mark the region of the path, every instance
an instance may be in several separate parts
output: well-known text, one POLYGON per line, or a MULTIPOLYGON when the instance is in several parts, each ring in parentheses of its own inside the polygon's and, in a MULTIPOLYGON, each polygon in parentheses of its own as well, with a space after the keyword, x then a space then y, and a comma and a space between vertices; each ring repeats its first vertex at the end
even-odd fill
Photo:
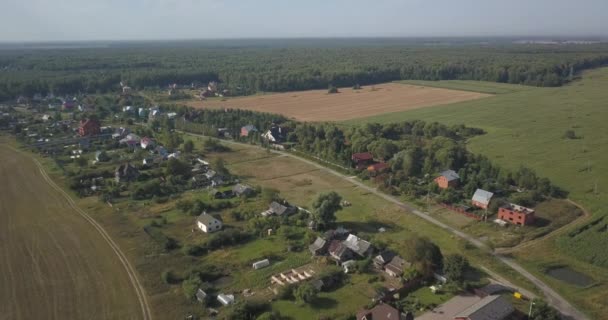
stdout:
MULTIPOLYGON (((91 225, 92 225, 117 256, 128 276, 132 286, 136 293, 141 309, 142 319, 147 320, 152 320, 152 313, 147 298, 145 290, 141 284, 135 270, 119 247, 112 239, 102 226, 98 223, 90 216, 86 212, 79 208, 71 197, 51 179, 40 162, 36 158, 31 157, 41 174, 43 179, 66 200, 69 206, 74 210, 91 225)), ((4 145, 16 152, 29 156, 31 156, 23 152, 8 145, 4 145)))
MULTIPOLYGON (((483 250, 522 275, 540 289, 543 293, 547 302, 558 310, 564 315, 571 318, 583 320, 588 319, 585 315, 572 305, 565 299, 535 276, 526 270, 513 260, 503 256, 495 252, 488 246, 484 243, 476 238, 458 230, 440 221, 417 209, 414 205, 403 202, 394 197, 379 191, 362 183, 355 178, 347 176, 336 171, 314 162, 287 152, 275 150, 269 150, 273 153, 290 157, 299 160, 323 170, 351 183, 392 203, 411 212, 419 217, 456 235, 483 250)), ((262 147, 237 142, 228 140, 221 141, 231 144, 261 148, 262 147)), ((185 133, 189 135, 207 138, 206 136, 192 133, 185 133)))

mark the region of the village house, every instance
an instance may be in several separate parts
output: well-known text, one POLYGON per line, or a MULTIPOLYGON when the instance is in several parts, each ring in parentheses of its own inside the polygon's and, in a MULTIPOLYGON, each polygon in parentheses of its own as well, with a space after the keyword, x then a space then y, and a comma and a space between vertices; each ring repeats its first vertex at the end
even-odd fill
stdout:
POLYGON ((98 135, 100 132, 100 125, 98 121, 94 119, 87 119, 85 120, 81 120, 79 125, 78 132, 80 136, 87 136, 98 135))
POLYGON ((374 266, 376 269, 383 270, 385 265, 391 261, 395 256, 395 253, 391 251, 386 251, 386 250, 377 255, 373 260, 374 266))
POLYGON ((328 230, 323 234, 323 238, 328 241, 335 240, 345 240, 348 236, 350 233, 350 231, 346 229, 341 226, 340 225, 337 229, 328 230))
POLYGON ((247 197, 253 195, 254 191, 252 188, 247 185, 242 184, 238 184, 234 186, 232 190, 233 191, 235 195, 240 197, 242 196, 247 197))
POLYGON ((488 207, 490 203, 494 193, 480 189, 477 189, 474 194, 472 198, 472 205, 482 209, 488 209, 488 207))
POLYGON ((284 205, 279 203, 275 201, 274 201, 269 205, 269 209, 261 213, 262 216, 266 216, 277 215, 277 216, 290 215, 296 212, 297 212, 297 208, 289 205, 284 205))
POLYGON ((454 320, 475 320, 482 319, 503 320, 510 316, 515 310, 511 304, 502 296, 498 295, 491 295, 482 299, 476 303, 455 315, 454 320))
POLYGON ((135 148, 140 142, 141 141, 140 137, 134 134, 127 134, 125 137, 120 140, 119 139, 119 144, 124 145, 126 145, 131 148, 135 148))
POLYGON ((241 129, 240 134, 241 137, 248 137, 250 133, 257 132, 257 131, 256 127, 250 124, 250 125, 243 126, 241 129))
POLYGON ((134 181, 139 175, 139 170, 129 163, 128 163, 120 165, 116 168, 115 173, 115 180, 117 183, 134 181))
POLYGON ((152 138, 146 137, 145 137, 140 140, 140 145, 142 149, 148 149, 148 147, 153 148, 154 148, 155 144, 155 142, 152 138))
POLYGON ((221 221, 208 214, 204 212, 205 213, 203 213, 197 217, 197 227, 202 231, 206 233, 210 233, 215 232, 221 230, 223 225, 221 221))
POLYGON ((311 244, 309 246, 309 250, 313 256, 325 255, 327 253, 328 245, 328 241, 320 237, 317 237, 315 241, 311 244))
POLYGON ((373 156, 372 154, 368 152, 363 152, 365 153, 356 153, 352 154, 351 159, 353 165, 357 170, 361 170, 366 168, 372 164, 373 162, 373 156))
POLYGON ((442 172, 441 172, 439 176, 436 178, 434 180, 441 189, 446 189, 450 187, 454 187, 458 186, 459 180, 460 178, 458 174, 453 170, 446 170, 442 172))
POLYGON ((273 124, 269 130, 262 134, 262 138, 273 144, 280 144, 284 142, 285 142, 287 133, 286 129, 279 126, 273 124))
POLYGON ((352 259, 353 255, 352 251, 341 241, 337 240, 332 240, 328 248, 328 251, 332 259, 336 261, 337 263, 341 263, 346 261, 352 259))
POLYGON ((368 173, 372 176, 388 171, 390 169, 390 165, 384 162, 378 162, 380 163, 373 164, 367 167, 367 169, 368 173))
POLYGON ((193 188, 198 188, 205 187, 211 184, 210 183, 209 179, 204 175, 202 174, 196 174, 198 175, 194 175, 191 179, 192 183, 191 183, 193 188))
POLYGON ((347 247, 359 256, 363 258, 367 257, 373 253, 373 248, 371 243, 356 236, 351 233, 344 242, 347 247))
POLYGON ((132 88, 128 86, 123 86, 122 89, 122 93, 125 94, 130 94, 132 90, 132 88))
POLYGON ((499 208, 498 214, 498 218, 502 220, 513 224, 520 225, 529 225, 533 223, 535 218, 535 210, 514 204, 510 203, 499 208))
POLYGON ((357 312, 356 320, 405 320, 405 314, 401 313, 395 308, 387 304, 378 304, 373 308, 368 310, 366 309, 357 312))
POLYGON ((399 277, 403 274, 405 269, 411 267, 411 263, 408 262, 398 256, 394 256, 390 262, 384 266, 384 269, 387 274, 393 277, 399 277))

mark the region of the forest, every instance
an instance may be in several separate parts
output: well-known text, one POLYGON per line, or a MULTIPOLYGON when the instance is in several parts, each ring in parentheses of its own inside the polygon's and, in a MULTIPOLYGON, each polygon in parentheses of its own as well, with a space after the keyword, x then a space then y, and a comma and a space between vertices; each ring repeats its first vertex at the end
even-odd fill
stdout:
POLYGON ((247 95, 262 91, 278 92, 326 88, 330 85, 340 87, 371 84, 400 80, 479 80, 537 86, 559 86, 573 79, 580 71, 608 64, 608 44, 568 45, 544 45, 496 43, 492 44, 464 43, 427 45, 380 41, 372 43, 352 41, 346 44, 332 46, 327 43, 305 42, 301 45, 290 44, 266 46, 245 45, 239 46, 152 45, 112 46, 97 48, 73 48, 40 50, 22 49, 0 50, 0 101, 13 99, 20 95, 31 97, 38 93, 44 95, 51 92, 57 95, 84 93, 120 93, 120 81, 134 89, 161 88, 174 83, 185 86, 205 84, 209 81, 219 81, 222 89, 228 89, 234 95, 247 95))

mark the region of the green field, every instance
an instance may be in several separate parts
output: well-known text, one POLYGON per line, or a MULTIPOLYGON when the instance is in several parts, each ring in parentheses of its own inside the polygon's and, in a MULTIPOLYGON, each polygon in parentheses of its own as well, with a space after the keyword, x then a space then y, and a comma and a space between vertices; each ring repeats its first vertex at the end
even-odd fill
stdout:
MULTIPOLYGON (((468 145, 471 151, 486 155, 502 166, 514 169, 522 165, 528 166, 570 192, 569 198, 580 204, 591 213, 594 224, 561 235, 541 244, 533 249, 520 252, 516 256, 533 271, 562 292, 571 300, 598 317, 603 314, 599 312, 608 306, 602 294, 607 289, 608 269, 608 235, 606 231, 607 215, 605 210, 608 194, 608 133, 606 129, 608 92, 608 68, 585 72, 582 79, 560 88, 530 88, 525 90, 499 94, 485 99, 385 115, 354 121, 349 123, 378 122, 389 122, 418 119, 449 124, 463 124, 486 129, 487 134, 471 139, 468 145), (565 264, 598 280, 602 284, 586 290, 575 288, 543 276, 542 265, 565 264), (564 139, 565 130, 574 130, 578 139, 564 139)), ((430 83, 438 86, 445 82, 451 88, 460 87, 475 91, 474 82, 466 81, 460 86, 457 81, 430 83)), ((478 91, 486 92, 487 88, 496 85, 480 82, 478 91)))
POLYGON ((0 299, 2 303, 0 319, 141 319, 142 315, 135 291, 119 259, 95 228, 70 206, 64 197, 46 182, 34 162, 27 155, 14 151, 7 146, 8 141, 0 137, 0 175, 3 179, 0 195, 0 278, 0 299))
POLYGON ((428 81, 420 80, 404 80, 396 82, 399 83, 421 86, 441 88, 456 90, 477 92, 491 94, 503 94, 523 91, 532 90, 535 88, 529 86, 510 84, 490 82, 458 80, 428 81))

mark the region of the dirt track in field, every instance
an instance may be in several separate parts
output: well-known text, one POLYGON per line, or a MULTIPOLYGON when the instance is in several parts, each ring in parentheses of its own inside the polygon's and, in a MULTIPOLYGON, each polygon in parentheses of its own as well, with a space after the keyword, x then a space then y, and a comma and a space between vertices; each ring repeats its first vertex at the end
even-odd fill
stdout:
POLYGON ((62 194, 53 189, 45 180, 32 159, 5 146, 0 143, 0 175, 3 179, 0 190, 0 319, 142 319, 142 309, 128 275, 114 252, 98 232, 70 206, 62 194))
POLYGON ((342 88, 338 94, 328 94, 326 90, 318 90, 281 93, 229 99, 223 101, 215 99, 189 102, 188 105, 201 108, 235 108, 282 114, 288 117, 303 121, 340 121, 367 117, 375 115, 409 110, 482 98, 490 96, 486 94, 464 91, 391 83, 372 86, 367 86, 358 91, 351 88, 342 88))

